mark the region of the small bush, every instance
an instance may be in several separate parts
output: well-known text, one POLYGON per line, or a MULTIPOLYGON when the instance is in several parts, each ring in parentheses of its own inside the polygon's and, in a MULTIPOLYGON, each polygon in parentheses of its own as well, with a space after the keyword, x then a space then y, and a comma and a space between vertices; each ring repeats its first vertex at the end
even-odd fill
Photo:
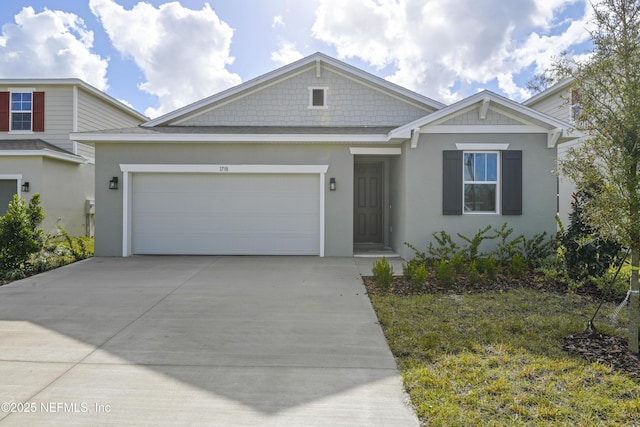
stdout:
POLYGON ((374 278, 379 285, 385 290, 389 288, 392 280, 393 274, 393 268, 384 256, 380 259, 375 261, 372 271, 374 278))
POLYGON ((471 239, 459 233, 458 234, 459 237, 469 243, 468 245, 461 250, 465 258, 471 261, 475 260, 485 255, 479 252, 479 248, 483 241, 497 238, 499 234, 489 235, 486 234, 493 228, 489 225, 484 228, 479 230, 471 239))
POLYGON ((481 258, 476 260, 476 264, 478 271, 485 274, 489 280, 495 280, 497 272, 497 261, 493 258, 481 258))
POLYGON ((434 258, 438 260, 448 260, 452 258, 459 250, 459 246, 452 240, 451 236, 444 231, 441 231, 438 233, 435 232, 431 234, 438 244, 436 247, 431 241, 428 246, 428 251, 430 255, 434 258))
POLYGON ((454 285, 456 276, 456 272, 454 268, 448 260, 442 259, 443 260, 436 261, 434 265, 434 270, 435 276, 438 282, 443 286, 450 287, 454 285))
POLYGON ((477 263, 476 261, 472 261, 469 267, 468 272, 468 278, 471 283, 474 284, 478 283, 480 279, 480 275, 477 267, 477 263))
POLYGON ((537 233, 530 239, 525 240, 524 245, 524 254, 526 262, 530 268, 536 268, 540 267, 555 254, 558 244, 557 239, 552 237, 553 238, 546 239, 547 232, 537 233))
POLYGON ((450 260, 450 264, 453 268, 457 274, 462 274, 466 273, 467 268, 466 263, 467 261, 464 256, 462 252, 457 252, 450 260))
POLYGON ((410 279, 409 277, 409 282, 412 290, 417 291, 423 290, 428 277, 428 273, 425 266, 423 264, 419 264, 414 268, 412 269, 412 273, 410 279))
POLYGON ((405 247, 406 246, 413 251, 415 255, 414 259, 410 260, 410 262, 414 260, 415 260, 426 265, 429 265, 431 258, 426 255, 426 253, 421 251, 417 248, 411 244, 407 242, 404 242, 405 247))
POLYGON ((509 266, 509 272, 515 277, 520 277, 524 274, 527 269, 527 266, 521 254, 515 254, 511 259, 509 266))
POLYGON ((520 235, 510 240, 510 237, 513 232, 513 228, 508 228, 506 221, 500 229, 495 230, 498 238, 500 240, 497 246, 496 256, 502 265, 507 265, 513 257, 522 253, 523 249, 522 247, 525 241, 524 235, 520 235))
POLYGON ((25 264, 32 255, 42 250, 45 238, 44 233, 40 226, 44 218, 44 212, 40 204, 40 193, 35 193, 29 202, 21 198, 16 193, 8 206, 6 214, 0 217, 0 271, 9 271, 24 268, 25 264))

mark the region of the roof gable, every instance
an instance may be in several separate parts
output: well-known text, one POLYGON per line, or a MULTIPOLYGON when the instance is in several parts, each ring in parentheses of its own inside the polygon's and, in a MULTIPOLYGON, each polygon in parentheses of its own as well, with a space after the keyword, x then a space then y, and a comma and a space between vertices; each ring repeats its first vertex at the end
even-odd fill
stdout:
POLYGON ((290 125, 295 126, 347 126, 351 124, 365 126, 367 116, 376 125, 381 125, 380 118, 370 117, 374 107, 385 108, 398 116, 385 118, 382 124, 396 126, 442 108, 443 104, 413 92, 320 53, 316 53, 279 69, 145 123, 145 127, 173 125, 236 125, 231 116, 243 115, 243 124, 261 126, 271 125, 278 126, 290 125), (309 112, 309 91, 311 87, 327 88, 328 108, 324 111, 309 112), (348 118, 341 110, 348 108, 352 117, 348 118), (289 107, 299 117, 293 116, 284 108, 289 107))
POLYGON ((489 91, 482 91, 431 114, 393 130, 389 136, 399 138, 412 138, 412 146, 416 146, 419 134, 430 133, 548 133, 548 148, 554 147, 557 141, 575 139, 579 135, 570 135, 571 125, 520 104, 489 91))

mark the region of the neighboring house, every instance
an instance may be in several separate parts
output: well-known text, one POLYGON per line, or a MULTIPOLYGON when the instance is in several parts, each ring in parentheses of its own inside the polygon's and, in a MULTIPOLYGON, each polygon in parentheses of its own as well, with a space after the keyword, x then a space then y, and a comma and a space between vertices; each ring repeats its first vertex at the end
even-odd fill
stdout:
MULTIPOLYGON (((579 113, 579 98, 577 93, 571 88, 572 79, 565 79, 560 82, 541 92, 529 99, 522 104, 575 126, 575 120, 579 113)), ((569 223, 569 216, 571 209, 572 196, 576 189, 575 184, 567 177, 565 177, 560 174, 557 179, 557 189, 558 197, 557 210, 561 220, 566 227, 569 223)), ((570 149, 580 144, 581 139, 575 138, 557 145, 557 151, 558 159, 564 158, 570 149)), ((576 131, 569 133, 576 136, 583 135, 576 131)))
POLYGON ((471 236, 488 224, 498 227, 507 222, 519 233, 555 232, 555 181, 556 143, 565 140, 568 124, 490 92, 480 92, 449 107, 327 56, 319 53, 138 126, 114 131, 74 133, 72 139, 96 146, 96 255, 125 256, 136 254, 289 254, 349 257, 361 250, 389 248, 406 258, 411 254, 404 241, 425 249, 432 233, 442 230, 471 236), (117 183, 117 189, 109 189, 109 182, 117 183))
POLYGON ((92 235, 94 188, 94 147, 71 140, 68 135, 72 132, 90 131, 138 125, 148 119, 134 110, 78 79, 0 79, 0 215, 5 215, 8 203, 16 193, 27 200, 31 194, 38 192, 46 215, 43 226, 47 233, 55 233, 59 225, 71 235, 92 235))

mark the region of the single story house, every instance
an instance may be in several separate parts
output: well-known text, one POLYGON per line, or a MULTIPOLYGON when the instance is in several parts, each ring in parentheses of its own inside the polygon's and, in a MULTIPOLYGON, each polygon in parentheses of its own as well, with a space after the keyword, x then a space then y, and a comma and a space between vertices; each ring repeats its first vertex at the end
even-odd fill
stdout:
POLYGON ((424 249, 434 233, 443 230, 471 235, 488 224, 500 227, 505 221, 519 233, 530 236, 538 232, 555 232, 556 201, 555 178, 556 144, 569 138, 567 123, 486 90, 447 106, 320 53, 315 54, 136 127, 71 134, 71 139, 96 147, 96 256, 127 256, 137 254, 214 254, 351 256, 360 251, 389 248, 406 258, 411 254, 404 241, 424 249))
POLYGON ((69 139, 69 133, 135 126, 148 120, 148 118, 79 79, 0 79, 0 215, 5 215, 8 204, 15 194, 27 199, 36 192, 41 194, 41 204, 46 214, 43 226, 47 233, 56 233, 58 225, 74 236, 93 235, 94 197, 94 147, 69 139))

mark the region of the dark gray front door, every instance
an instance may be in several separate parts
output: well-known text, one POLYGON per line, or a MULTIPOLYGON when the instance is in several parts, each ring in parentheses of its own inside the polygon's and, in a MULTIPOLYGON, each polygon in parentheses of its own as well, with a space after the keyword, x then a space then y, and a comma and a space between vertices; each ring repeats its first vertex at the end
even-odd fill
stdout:
POLYGON ((383 244, 383 163, 371 163, 369 164, 355 164, 354 185, 354 244, 383 244))
POLYGON ((13 197, 17 192, 17 180, 0 180, 0 216, 6 214, 8 205, 13 198, 13 197))

